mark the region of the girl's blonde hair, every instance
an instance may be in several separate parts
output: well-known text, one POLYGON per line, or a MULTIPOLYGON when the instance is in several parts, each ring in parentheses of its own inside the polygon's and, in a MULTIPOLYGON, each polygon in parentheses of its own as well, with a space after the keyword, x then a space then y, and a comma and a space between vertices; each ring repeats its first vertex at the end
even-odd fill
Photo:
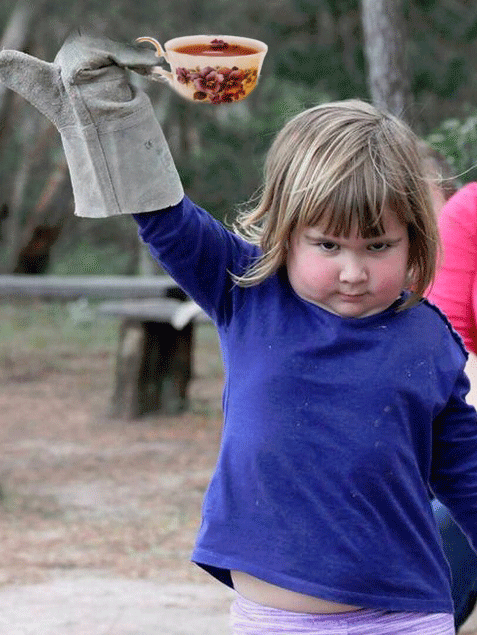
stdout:
POLYGON ((435 274, 439 242, 436 221, 418 147, 419 141, 409 127, 397 118, 361 100, 348 100, 319 105, 303 112, 289 121, 275 139, 267 155, 264 173, 264 182, 258 206, 239 215, 234 229, 248 241, 259 246, 262 254, 244 274, 234 279, 240 286, 250 286, 260 283, 285 264, 291 234, 295 228, 318 225, 327 234, 348 236, 356 228, 365 239, 383 234, 383 212, 390 209, 409 230, 409 281, 413 294, 405 307, 418 301, 431 283, 435 274))

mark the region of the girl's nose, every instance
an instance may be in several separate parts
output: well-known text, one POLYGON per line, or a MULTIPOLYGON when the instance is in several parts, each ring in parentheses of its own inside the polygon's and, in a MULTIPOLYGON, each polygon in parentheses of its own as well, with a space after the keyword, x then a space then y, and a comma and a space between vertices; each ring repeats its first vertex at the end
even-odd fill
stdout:
POLYGON ((365 263, 359 258, 353 257, 349 257, 344 260, 339 276, 340 282, 354 284, 365 282, 368 277, 368 272, 365 263))

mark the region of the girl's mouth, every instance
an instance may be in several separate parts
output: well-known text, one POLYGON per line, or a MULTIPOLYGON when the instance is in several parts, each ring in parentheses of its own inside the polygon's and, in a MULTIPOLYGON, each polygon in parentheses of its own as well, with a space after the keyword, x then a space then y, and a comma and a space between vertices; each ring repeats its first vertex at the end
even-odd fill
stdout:
POLYGON ((366 293, 355 294, 339 293, 340 296, 343 300, 351 302, 357 302, 363 299, 366 294, 366 293))

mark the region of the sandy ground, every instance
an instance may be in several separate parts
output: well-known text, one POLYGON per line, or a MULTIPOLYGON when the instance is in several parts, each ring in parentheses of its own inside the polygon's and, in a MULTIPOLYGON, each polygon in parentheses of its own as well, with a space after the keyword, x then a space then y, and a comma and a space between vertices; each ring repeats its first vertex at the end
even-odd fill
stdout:
POLYGON ((218 585, 185 583, 179 584, 148 580, 134 580, 103 575, 93 571, 67 575, 54 575, 50 581, 34 585, 10 586, 3 588, 0 594, 0 633, 7 635, 172 635, 216 635, 228 632, 228 616, 229 594, 218 585))
POLYGON ((226 635, 231 592, 188 561, 200 517, 201 501, 215 462, 221 426, 220 411, 221 371, 214 352, 198 357, 192 390, 193 410, 178 417, 151 417, 130 423, 107 418, 115 351, 83 354, 60 344, 57 349, 25 355, 12 350, 0 360, 0 443, 3 451, 0 472, 0 635, 226 635))

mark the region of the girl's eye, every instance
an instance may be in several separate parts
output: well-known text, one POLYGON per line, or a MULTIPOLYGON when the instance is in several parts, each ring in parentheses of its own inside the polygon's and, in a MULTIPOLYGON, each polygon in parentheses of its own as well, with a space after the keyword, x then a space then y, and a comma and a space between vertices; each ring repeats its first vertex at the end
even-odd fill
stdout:
POLYGON ((339 249, 339 245, 338 244, 331 241, 323 241, 318 243, 317 243, 320 249, 324 251, 325 252, 329 253, 337 251, 339 249))
POLYGON ((382 242, 383 243, 375 243, 368 246, 368 249, 372 252, 378 253, 386 251, 390 246, 390 245, 391 244, 382 242))

